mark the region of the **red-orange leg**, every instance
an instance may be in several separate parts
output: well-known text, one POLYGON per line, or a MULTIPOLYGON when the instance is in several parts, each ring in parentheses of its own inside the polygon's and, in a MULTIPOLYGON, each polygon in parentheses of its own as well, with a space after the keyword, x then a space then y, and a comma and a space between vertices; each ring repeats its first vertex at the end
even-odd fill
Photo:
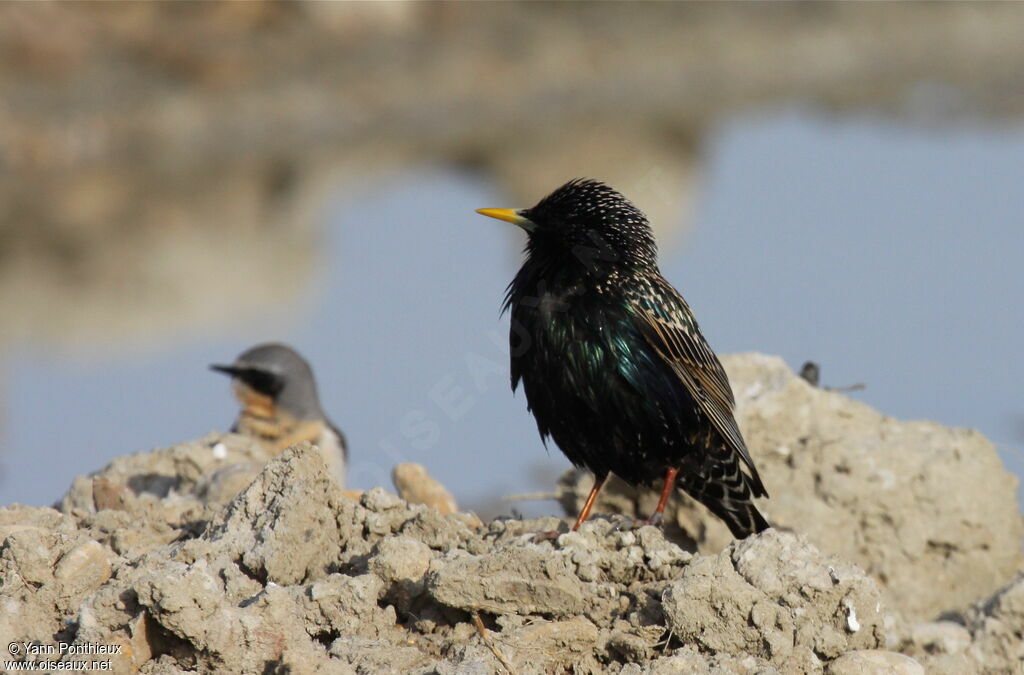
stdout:
POLYGON ((666 507, 668 500, 672 493, 675 484, 675 480, 679 470, 678 468, 669 468, 666 472, 663 489, 656 509, 654 513, 651 517, 650 522, 657 522, 661 517, 666 507))
POLYGON ((595 478, 595 482, 581 511, 576 521, 571 530, 576 531, 588 518, 601 488, 608 476, 604 476, 599 478, 595 478))

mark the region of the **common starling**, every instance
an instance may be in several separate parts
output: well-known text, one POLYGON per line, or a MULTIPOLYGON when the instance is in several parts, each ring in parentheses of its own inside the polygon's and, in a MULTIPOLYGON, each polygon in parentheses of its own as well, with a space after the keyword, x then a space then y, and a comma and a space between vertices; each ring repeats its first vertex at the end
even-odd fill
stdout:
POLYGON ((312 370, 306 360, 289 346, 278 343, 268 343, 255 346, 241 353, 231 365, 210 365, 211 369, 231 376, 234 394, 243 407, 231 431, 252 437, 262 443, 270 453, 277 454, 293 444, 305 440, 315 444, 319 447, 325 462, 340 486, 344 488, 347 458, 346 438, 328 419, 321 407, 312 370))
POLYGON ((663 480, 661 497, 651 521, 659 521, 674 486, 684 491, 724 521, 738 539, 770 527, 751 500, 767 494, 733 416, 734 399, 725 371, 705 340, 686 301, 659 273, 656 244, 646 217, 620 193, 598 181, 579 179, 570 181, 528 209, 479 209, 480 214, 514 223, 528 232, 525 262, 509 286, 504 307, 511 310, 511 379, 513 392, 521 381, 543 441, 551 438, 574 465, 589 469, 597 479, 572 530, 584 523, 609 472, 634 485, 654 485, 663 480))

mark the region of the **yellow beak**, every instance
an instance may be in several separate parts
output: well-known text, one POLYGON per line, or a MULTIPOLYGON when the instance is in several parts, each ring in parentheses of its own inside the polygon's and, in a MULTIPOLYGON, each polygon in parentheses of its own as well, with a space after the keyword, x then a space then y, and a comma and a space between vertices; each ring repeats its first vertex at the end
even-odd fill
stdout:
POLYGON ((476 211, 479 214, 512 223, 522 228, 527 231, 531 231, 536 227, 534 223, 521 215, 518 210, 514 209, 496 208, 483 208, 476 211))

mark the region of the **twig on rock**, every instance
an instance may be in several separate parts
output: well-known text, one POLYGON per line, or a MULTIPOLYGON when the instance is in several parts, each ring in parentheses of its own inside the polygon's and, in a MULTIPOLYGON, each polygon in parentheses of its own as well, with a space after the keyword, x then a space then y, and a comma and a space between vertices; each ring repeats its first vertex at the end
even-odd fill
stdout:
POLYGON ((526 493, 509 495, 502 498, 502 501, 508 502, 531 501, 556 500, 560 495, 556 492, 537 492, 533 493, 526 493))
POLYGON ((866 388, 866 385, 863 383, 854 383, 854 384, 836 387, 824 387, 827 391, 843 393, 844 392, 858 391, 866 388))
POLYGON ((478 612, 474 610, 470 612, 476 629, 484 643, 507 672, 511 675, 517 675, 515 670, 491 638, 489 633, 484 625, 478 612))

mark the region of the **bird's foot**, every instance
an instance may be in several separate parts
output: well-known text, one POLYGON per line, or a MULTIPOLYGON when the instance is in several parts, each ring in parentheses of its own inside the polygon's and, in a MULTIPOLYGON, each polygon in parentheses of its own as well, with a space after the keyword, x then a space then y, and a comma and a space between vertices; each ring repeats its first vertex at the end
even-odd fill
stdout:
POLYGON ((532 538, 535 543, 539 543, 547 541, 554 542, 561 536, 562 532, 555 530, 547 530, 549 531, 535 532, 532 538))
POLYGON ((651 517, 645 520, 638 521, 637 528, 649 525, 661 529, 663 525, 664 519, 663 513, 659 512, 655 512, 651 517))
POLYGON ((622 516, 613 529, 613 531, 622 531, 637 530, 646 526, 653 526, 659 529, 662 528, 664 520, 663 514, 659 513, 655 513, 649 519, 642 519, 630 518, 627 516, 622 516))

